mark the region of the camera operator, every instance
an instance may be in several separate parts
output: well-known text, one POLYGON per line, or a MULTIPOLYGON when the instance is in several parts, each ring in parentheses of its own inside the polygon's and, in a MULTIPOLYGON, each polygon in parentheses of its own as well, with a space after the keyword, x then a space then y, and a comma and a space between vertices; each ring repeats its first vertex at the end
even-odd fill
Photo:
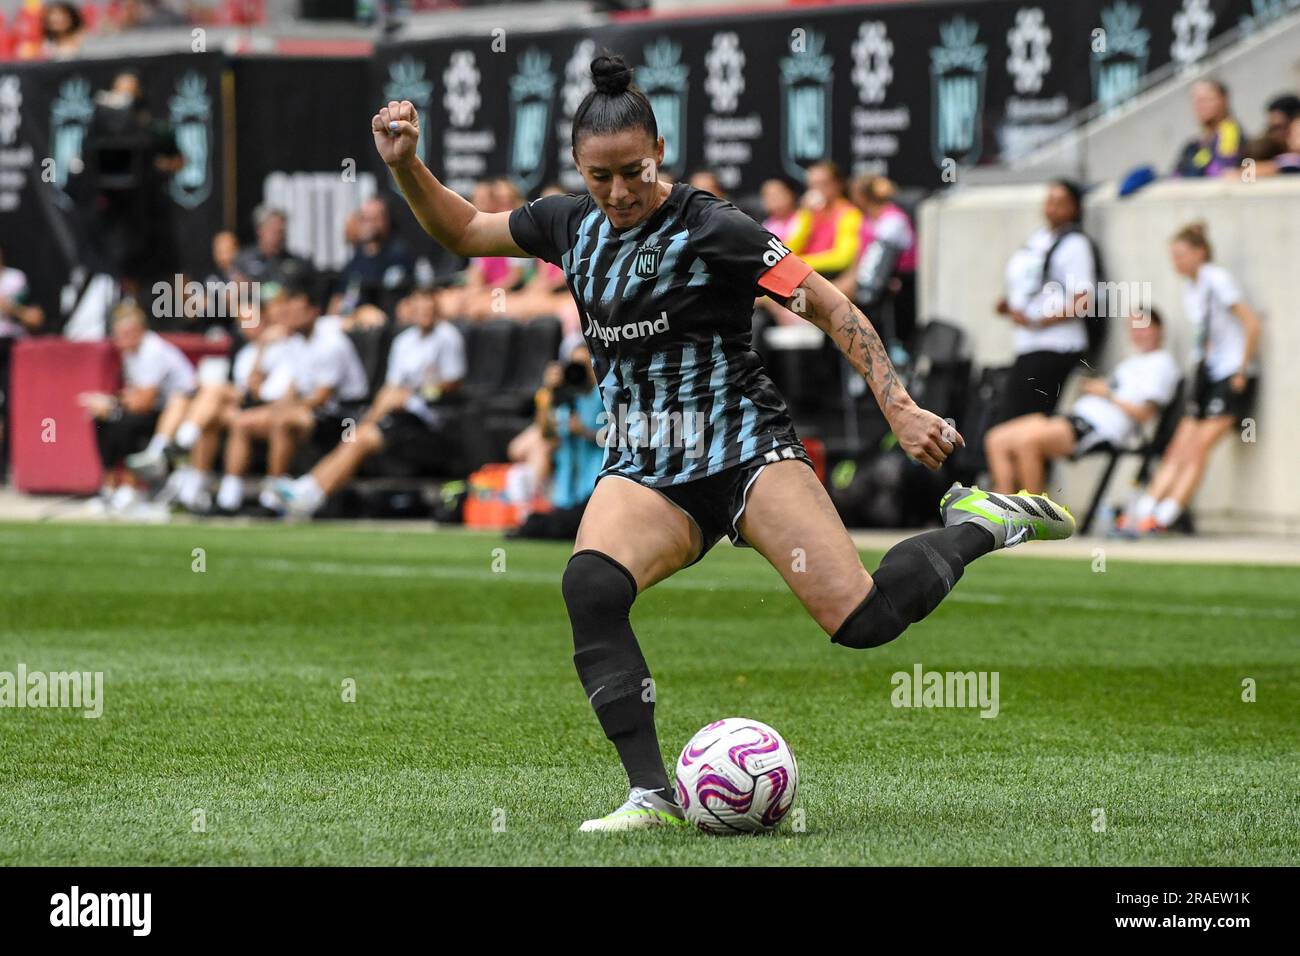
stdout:
POLYGON ((130 70, 117 73, 109 89, 95 95, 95 110, 82 150, 82 165, 73 190, 83 206, 92 270, 109 274, 120 282, 123 296, 139 297, 158 279, 170 280, 177 269, 167 187, 170 177, 182 168, 185 162, 169 125, 153 116, 145 101, 140 76, 130 70))

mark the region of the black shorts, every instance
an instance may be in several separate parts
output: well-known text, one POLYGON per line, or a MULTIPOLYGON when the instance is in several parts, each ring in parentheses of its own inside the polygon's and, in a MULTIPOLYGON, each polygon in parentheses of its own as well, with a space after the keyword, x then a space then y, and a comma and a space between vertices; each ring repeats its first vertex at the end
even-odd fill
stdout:
POLYGON ((128 412, 120 409, 108 419, 96 419, 95 424, 96 439, 102 465, 106 469, 111 469, 122 463, 126 456, 144 450, 153 435, 160 412, 156 409, 141 413, 128 412))
POLYGON ((773 449, 761 457, 707 477, 680 484, 653 488, 687 515, 697 526, 701 534, 702 546, 699 554, 690 564, 698 562, 725 534, 736 546, 749 547, 736 527, 745 509, 750 488, 766 466, 782 460, 799 460, 812 467, 812 462, 802 444, 794 442, 773 449))
POLYGON ((1096 431, 1092 423, 1078 415, 1068 415, 1067 419, 1073 429, 1075 440, 1075 446, 1071 455, 1071 459, 1078 459, 1100 446, 1108 443, 1107 439, 1096 431))
POLYGON ((1227 415, 1239 420, 1250 415, 1257 389, 1258 381, 1256 377, 1248 377, 1245 388, 1240 392, 1232 391, 1232 376, 1217 381, 1201 383, 1189 400, 1187 410, 1188 417, 1202 420, 1227 415))
POLYGON ((431 422, 405 409, 399 409, 383 417, 377 424, 384 440, 383 450, 384 454, 397 458, 421 470, 429 470, 448 465, 456 456, 457 446, 448 416, 435 413, 435 420, 431 422))
POLYGON ((1050 416, 1055 412, 1060 394, 1069 375, 1081 365, 1082 353, 1064 353, 1048 351, 1039 351, 1018 355, 1012 366, 1003 392, 998 403, 997 422, 1003 422, 1021 416, 1037 413, 1050 416))
POLYGON ((367 406, 366 402, 341 402, 328 410, 318 408, 314 411, 315 424, 313 439, 316 443, 332 447, 340 442, 345 428, 350 423, 354 429, 364 416, 367 406))

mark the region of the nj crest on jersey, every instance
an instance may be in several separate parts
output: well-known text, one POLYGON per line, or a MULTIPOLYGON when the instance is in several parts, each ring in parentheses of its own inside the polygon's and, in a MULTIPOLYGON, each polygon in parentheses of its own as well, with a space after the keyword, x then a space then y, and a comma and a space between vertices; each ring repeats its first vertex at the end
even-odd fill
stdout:
POLYGON ((643 244, 637 249, 634 269, 635 275, 643 279, 656 277, 663 257, 664 249, 660 244, 643 244))

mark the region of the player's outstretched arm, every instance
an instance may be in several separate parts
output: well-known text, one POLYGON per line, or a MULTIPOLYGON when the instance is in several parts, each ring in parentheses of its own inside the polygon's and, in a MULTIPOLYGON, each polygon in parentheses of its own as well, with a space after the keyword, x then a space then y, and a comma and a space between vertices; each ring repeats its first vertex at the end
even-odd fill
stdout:
POLYGON ((867 317, 832 282, 813 271, 802 282, 791 298, 791 307, 830 336, 852 365, 866 380, 887 420, 906 453, 933 470, 939 467, 957 445, 965 445, 961 435, 946 421, 916 405, 899 379, 882 341, 867 317))
POLYGON ((419 134, 418 116, 413 103, 391 101, 372 117, 372 131, 377 151, 391 171, 408 204, 423 228, 440 244, 457 254, 465 257, 498 256, 522 257, 527 254, 514 243, 508 223, 510 213, 485 213, 439 182, 418 157, 416 150, 419 134))

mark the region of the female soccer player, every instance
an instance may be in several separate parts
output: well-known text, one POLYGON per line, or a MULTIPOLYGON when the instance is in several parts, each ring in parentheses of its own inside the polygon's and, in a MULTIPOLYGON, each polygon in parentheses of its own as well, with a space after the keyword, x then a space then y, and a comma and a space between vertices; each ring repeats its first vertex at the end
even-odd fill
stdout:
POLYGON ((1182 418, 1145 493, 1135 501, 1131 514, 1116 525, 1120 533, 1143 535, 1164 533, 1176 522, 1197 492, 1214 447, 1251 412, 1257 387, 1257 357, 1261 326, 1258 316, 1245 299, 1235 278, 1225 269, 1212 262, 1212 250, 1203 223, 1194 223, 1180 229, 1170 242, 1170 255, 1175 270, 1184 280, 1184 307, 1195 330, 1196 369, 1186 415, 1182 418))
POLYGON ((904 450, 935 470, 963 439, 945 421, 915 405, 899 380, 871 323, 837 290, 737 207, 687 185, 662 182, 656 174, 665 152, 653 112, 620 57, 600 56, 591 65, 594 90, 583 99, 573 121, 572 154, 589 194, 540 198, 509 213, 485 214, 437 181, 417 157, 418 118, 411 102, 390 102, 371 119, 376 146, 422 226, 441 244, 464 256, 531 255, 562 266, 579 309, 609 419, 604 465, 561 582, 574 634, 576 668, 590 702, 627 771, 631 790, 627 802, 607 816, 583 823, 582 830, 620 830, 685 822, 667 781, 655 728, 653 684, 628 618, 637 594, 700 559, 722 536, 760 551, 834 643, 859 649, 884 644, 936 608, 974 558, 1030 538, 1066 538, 1075 526, 1067 511, 1039 496, 1000 497, 955 485, 940 503, 945 525, 892 547, 874 574, 867 571, 797 437, 783 402, 749 342, 754 295, 772 295, 829 334, 868 383, 904 450), (791 563, 796 547, 806 560, 791 563))

